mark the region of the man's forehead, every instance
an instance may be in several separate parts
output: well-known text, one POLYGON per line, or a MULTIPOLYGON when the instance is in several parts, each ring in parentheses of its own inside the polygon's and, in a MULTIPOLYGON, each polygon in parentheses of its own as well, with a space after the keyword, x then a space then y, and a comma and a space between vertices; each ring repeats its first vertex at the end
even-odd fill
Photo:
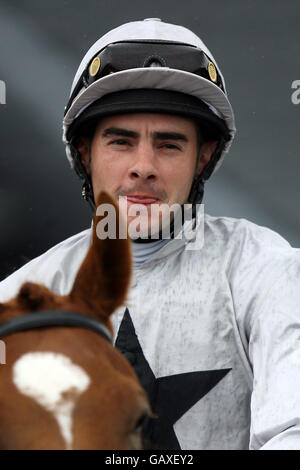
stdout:
POLYGON ((139 133, 145 129, 149 129, 151 133, 164 132, 193 133, 196 129, 196 123, 190 118, 171 114, 157 113, 129 113, 127 114, 123 114, 105 117, 100 120, 97 127, 97 131, 103 133, 106 129, 113 128, 127 129, 139 133))

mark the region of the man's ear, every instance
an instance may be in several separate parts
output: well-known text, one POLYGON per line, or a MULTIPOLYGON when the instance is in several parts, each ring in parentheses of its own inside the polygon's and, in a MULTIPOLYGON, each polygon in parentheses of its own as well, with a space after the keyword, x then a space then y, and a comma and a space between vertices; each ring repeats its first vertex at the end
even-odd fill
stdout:
POLYGON ((81 161, 88 175, 89 174, 91 173, 90 166, 90 141, 87 137, 81 136, 78 140, 76 144, 76 147, 81 156, 81 161))
POLYGON ((199 175, 210 161, 211 157, 216 149, 218 144, 218 141, 210 141, 203 143, 200 148, 200 155, 198 164, 197 175, 199 175))

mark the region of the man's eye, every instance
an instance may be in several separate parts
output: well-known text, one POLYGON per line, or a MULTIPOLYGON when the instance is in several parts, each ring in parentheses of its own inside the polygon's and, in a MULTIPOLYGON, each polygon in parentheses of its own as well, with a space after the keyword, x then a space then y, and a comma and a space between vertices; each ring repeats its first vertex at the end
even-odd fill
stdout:
POLYGON ((136 422, 135 427, 133 432, 136 433, 141 433, 143 429, 144 428, 148 425, 153 417, 147 413, 143 413, 136 422))
POLYGON ((162 147, 169 149, 180 150, 180 149, 177 145, 169 143, 164 143, 166 144, 162 144, 162 147))
POLYGON ((110 144, 124 145, 128 145, 130 143, 126 140, 122 139, 117 139, 110 142, 110 144))

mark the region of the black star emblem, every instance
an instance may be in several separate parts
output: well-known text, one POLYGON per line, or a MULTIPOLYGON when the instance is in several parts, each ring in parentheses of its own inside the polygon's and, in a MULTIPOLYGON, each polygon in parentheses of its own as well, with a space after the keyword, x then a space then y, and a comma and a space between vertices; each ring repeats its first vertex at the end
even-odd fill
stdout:
POLYGON ((134 326, 127 308, 120 326, 116 341, 116 347, 122 352, 133 367, 142 385, 147 392, 152 409, 157 418, 150 421, 144 428, 143 433, 144 441, 149 448, 162 449, 181 449, 173 427, 176 422, 195 404, 211 390, 231 369, 212 370, 195 372, 190 372, 163 377, 156 378, 153 373, 144 355, 135 332, 134 326))

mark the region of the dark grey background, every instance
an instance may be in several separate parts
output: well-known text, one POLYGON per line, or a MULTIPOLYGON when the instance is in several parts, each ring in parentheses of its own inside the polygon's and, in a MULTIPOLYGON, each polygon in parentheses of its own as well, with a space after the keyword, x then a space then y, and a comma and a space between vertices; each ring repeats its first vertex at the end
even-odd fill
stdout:
POLYGON ((151 2, 112 0, 0 0, 0 79, 5 81, 7 89, 6 105, 0 105, 0 180, 1 248, 0 279, 31 258, 41 253, 56 243, 90 225, 91 214, 88 205, 81 199, 79 182, 69 167, 61 140, 62 117, 72 80, 83 55, 93 42, 110 29, 124 22, 151 17, 159 17, 166 21, 184 25, 200 36, 211 50, 223 72, 236 117, 238 132, 235 142, 224 164, 207 185, 205 199, 206 211, 212 214, 246 218, 277 231, 294 246, 300 246, 299 189, 299 128, 300 106, 291 104, 292 82, 300 79, 299 0, 264 0, 220 0, 210 1, 188 0, 164 0, 151 2))

